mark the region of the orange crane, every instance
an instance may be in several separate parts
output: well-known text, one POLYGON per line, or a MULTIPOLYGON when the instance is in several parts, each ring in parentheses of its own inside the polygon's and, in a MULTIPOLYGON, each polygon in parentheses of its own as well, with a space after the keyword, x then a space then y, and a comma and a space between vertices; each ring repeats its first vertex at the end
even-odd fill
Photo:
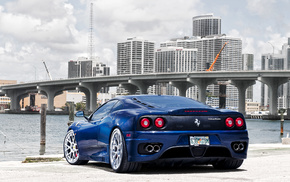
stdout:
POLYGON ((226 42, 221 49, 217 55, 214 61, 209 68, 210 69, 205 70, 208 71, 213 71, 213 67, 217 60, 220 54, 228 42, 226 42))

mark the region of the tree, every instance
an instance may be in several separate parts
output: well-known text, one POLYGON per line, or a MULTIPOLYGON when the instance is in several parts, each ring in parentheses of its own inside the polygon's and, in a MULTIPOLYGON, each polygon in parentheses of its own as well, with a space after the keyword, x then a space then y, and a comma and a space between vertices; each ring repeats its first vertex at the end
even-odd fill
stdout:
POLYGON ((76 103, 76 110, 79 111, 84 111, 86 108, 86 104, 82 102, 78 102, 80 103, 76 103))

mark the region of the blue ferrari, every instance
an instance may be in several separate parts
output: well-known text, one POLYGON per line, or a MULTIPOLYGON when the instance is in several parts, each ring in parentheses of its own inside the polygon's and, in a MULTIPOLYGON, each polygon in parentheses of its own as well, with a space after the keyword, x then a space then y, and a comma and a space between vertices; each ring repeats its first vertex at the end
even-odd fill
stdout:
POLYGON ((249 140, 244 117, 241 113, 223 109, 217 110, 192 99, 178 96, 158 95, 136 95, 132 96, 121 96, 110 100, 101 106, 87 118, 82 111, 77 112, 75 116, 79 116, 86 118, 82 121, 76 121, 69 127, 63 143, 64 156, 69 164, 76 165, 86 164, 90 160, 108 163, 115 172, 131 172, 139 170, 142 164, 151 163, 167 165, 173 166, 178 165, 211 165, 215 168, 220 169, 236 169, 242 165, 243 161, 247 156, 248 144, 249 140))

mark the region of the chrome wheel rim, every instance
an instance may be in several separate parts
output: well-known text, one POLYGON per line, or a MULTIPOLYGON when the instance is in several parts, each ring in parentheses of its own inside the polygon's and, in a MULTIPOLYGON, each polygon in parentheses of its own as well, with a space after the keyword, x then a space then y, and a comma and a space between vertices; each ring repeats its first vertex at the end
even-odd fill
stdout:
POLYGON ((119 168, 121 164, 123 155, 123 144, 122 135, 119 129, 115 129, 112 134, 111 136, 110 143, 110 160, 112 168, 115 170, 119 168))
POLYGON ((67 134, 64 141, 64 154, 66 159, 69 163, 73 163, 77 162, 77 161, 79 158, 79 153, 77 145, 75 138, 74 132, 71 129, 67 134))

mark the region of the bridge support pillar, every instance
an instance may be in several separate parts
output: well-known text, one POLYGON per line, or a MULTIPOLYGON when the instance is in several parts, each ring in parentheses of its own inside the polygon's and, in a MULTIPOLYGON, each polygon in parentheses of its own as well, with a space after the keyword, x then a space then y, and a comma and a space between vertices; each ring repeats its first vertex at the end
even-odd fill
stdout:
POLYGON ((144 81, 130 80, 132 79, 128 80, 128 84, 129 83, 138 87, 140 91, 140 94, 148 94, 148 90, 149 86, 156 84, 154 83, 156 82, 144 81))
POLYGON ((80 86, 85 88, 88 89, 89 93, 90 97, 89 95, 90 104, 89 111, 93 111, 92 112, 96 109, 97 104, 96 106, 97 98, 97 92, 101 90, 102 87, 106 86, 105 84, 95 83, 86 83, 80 82, 79 84, 80 86))
POLYGON ((278 88, 280 85, 288 82, 288 78, 282 77, 258 77, 258 80, 265 84, 269 87, 270 96, 269 103, 269 114, 272 115, 277 115, 277 109, 278 103, 277 105, 278 92, 278 88))
POLYGON ((46 95, 47 97, 47 111, 54 111, 54 100, 55 96, 62 94, 63 87, 44 86, 37 86, 37 88, 40 94, 41 93, 42 93, 46 95))
POLYGON ((179 90, 179 96, 183 96, 186 97, 186 93, 187 89, 195 85, 186 81, 170 81, 169 84, 175 87, 179 90))
POLYGON ((187 78, 187 81, 195 85, 197 85, 197 86, 199 90, 198 100, 203 103, 205 103, 206 99, 206 90, 207 86, 216 82, 216 79, 214 78, 187 78))
POLYGON ((130 95, 134 95, 137 91, 137 89, 138 87, 134 85, 125 83, 121 83, 120 85, 119 83, 119 87, 121 87, 128 91, 130 95))
POLYGON ((83 87, 77 87, 76 90, 84 93, 86 97, 86 110, 89 111, 90 109, 90 94, 89 90, 83 87))
POLYGON ((26 92, 26 90, 7 90, 6 92, 6 96, 10 97, 11 102, 10 105, 10 110, 16 111, 20 111, 21 109, 20 104, 20 100, 23 98, 27 97, 28 95, 26 92))
POLYGON ((239 96, 239 104, 238 108, 239 112, 240 112, 245 115, 246 113, 245 107, 245 103, 246 89, 250 86, 255 84, 256 83, 255 80, 231 80, 230 83, 231 84, 236 86, 238 90, 239 96))

